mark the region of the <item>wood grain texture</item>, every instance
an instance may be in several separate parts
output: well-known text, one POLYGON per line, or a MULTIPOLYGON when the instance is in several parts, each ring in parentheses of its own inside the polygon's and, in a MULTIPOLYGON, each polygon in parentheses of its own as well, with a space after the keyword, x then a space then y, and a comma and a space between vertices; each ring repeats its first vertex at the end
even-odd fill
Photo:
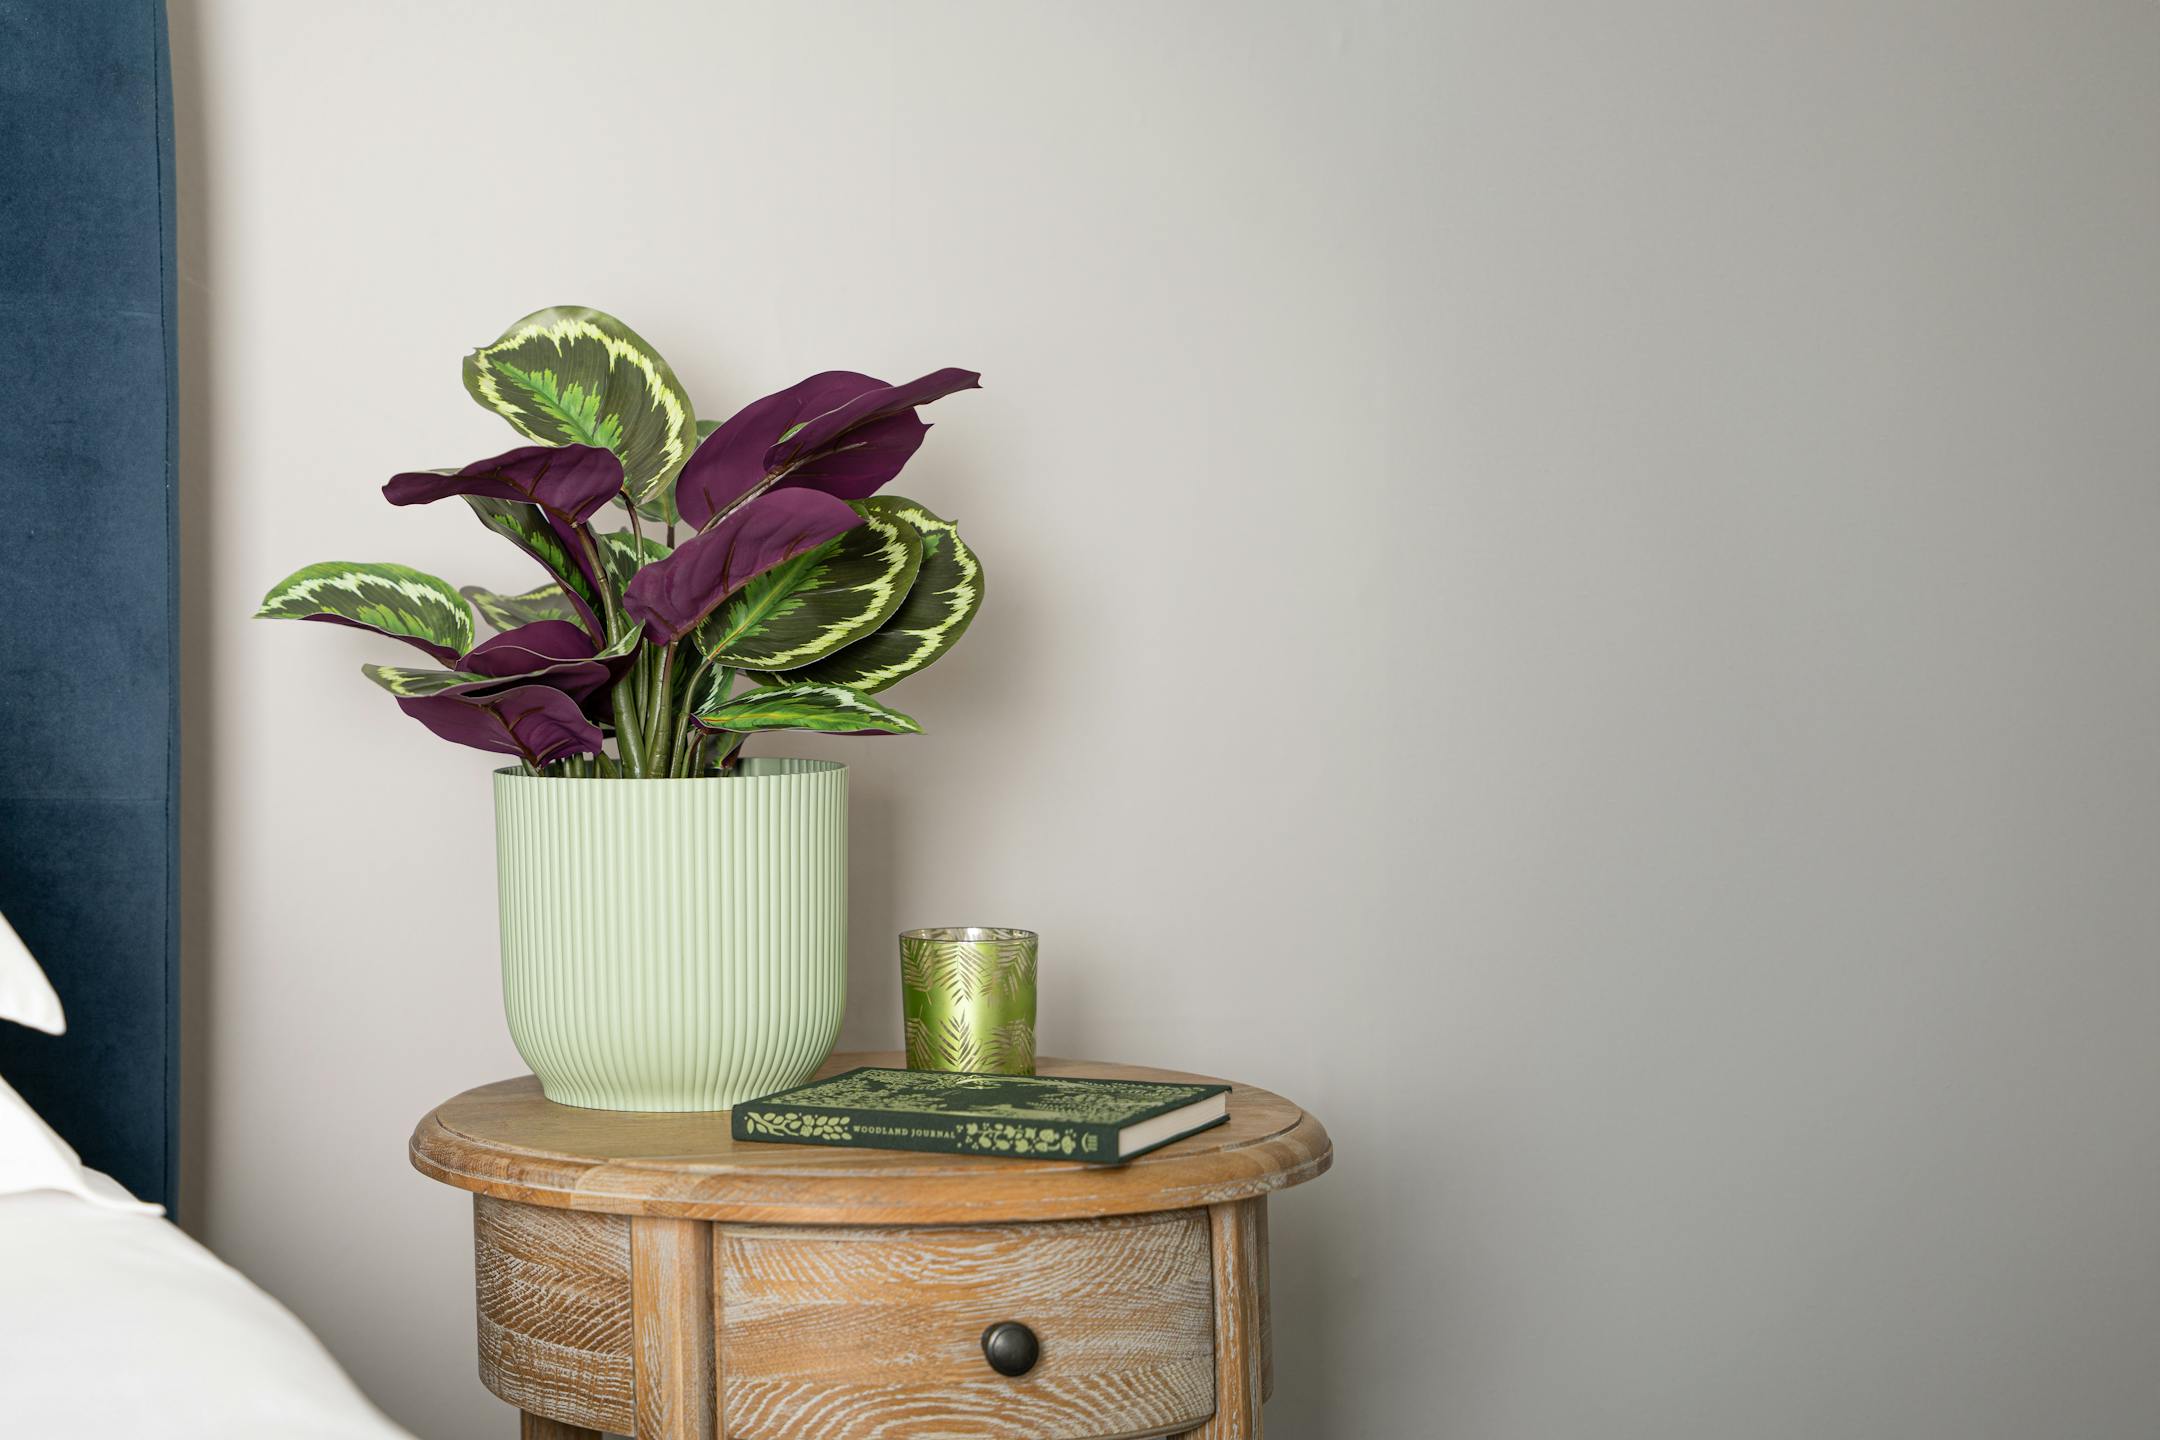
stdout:
POLYGON ((1253 1202, 1257 1242, 1256 1256, 1260 1346, 1260 1394, 1263 1401, 1271 1398, 1274 1386, 1274 1367, 1271 1278, 1271 1240, 1269 1230, 1269 1208, 1265 1197, 1253 1202))
POLYGON ((586 1427, 566 1424, 528 1412, 520 1411, 520 1440, 602 1440, 601 1433, 586 1427))
POLYGON ((630 1249, 636 1440, 717 1440, 717 1409, 715 1401, 712 1228, 704 1222, 643 1216, 631 1222, 630 1249))
POLYGON ((708 1239, 710 1264, 708 1272, 710 1312, 714 1335, 712 1378, 715 1418, 715 1440, 729 1440, 734 1433, 730 1425, 724 1403, 725 1363, 723 1335, 725 1289, 723 1282, 724 1267, 719 1259, 726 1236, 725 1227, 708 1224, 708 1239))
POLYGON ((632 1423, 630 1224, 620 1217, 518 1205, 480 1196, 475 1199, 475 1260, 481 1380, 493 1394, 531 1414, 589 1429, 627 1431, 632 1423))
MULTIPOLYGON (((725 1114, 641 1114, 573 1109, 545 1102, 530 1077, 471 1090, 424 1118, 411 1141, 411 1162, 426 1175, 473 1192, 482 1380, 521 1411, 527 1436, 581 1440, 599 1431, 673 1440, 1113 1440, 1175 1433, 1191 1440, 1260 1440, 1260 1404, 1274 1383, 1266 1196, 1326 1171, 1333 1155, 1324 1127, 1289 1101, 1253 1087, 1233 1086, 1229 1122, 1121 1167, 732 1142, 725 1114), (980 1354, 982 1330, 1003 1319, 1025 1322, 1041 1337, 1042 1359, 1026 1377, 1000 1377, 980 1354)), ((1052 1058, 1042 1073, 1187 1081, 1208 1077, 1052 1058)), ((897 1055, 834 1055, 825 1072, 898 1061, 897 1055)))
MULTIPOLYGON (((770 1224, 954 1224, 1071 1219, 1193 1208, 1258 1196, 1316 1177, 1331 1164, 1332 1148, 1321 1123, 1284 1098, 1250 1086, 1233 1086, 1228 1122, 1119 1167, 732 1141, 726 1114, 649 1114, 575 1109, 546 1102, 530 1076, 478 1088, 443 1104, 421 1121, 410 1142, 411 1161, 423 1174, 466 1190, 523 1203, 624 1214, 770 1224)), ((1208 1077, 1122 1065, 1046 1058, 1038 1062, 1041 1074, 1206 1082, 1208 1077)), ((892 1052, 834 1055, 820 1074, 867 1064, 899 1065, 901 1056, 892 1052)))
POLYGON ((962 1228, 841 1228, 727 1227, 717 1245, 724 1409, 730 1440, 1096 1440, 1186 1429, 1214 1410, 1214 1291, 1209 1217, 1203 1210, 1114 1219, 962 1228), (989 1368, 980 1346, 986 1327, 1017 1320, 1037 1333, 1042 1357, 1027 1375, 1008 1378, 989 1368))
POLYGON ((1214 1307, 1215 1411, 1211 1420, 1188 1433, 1183 1440, 1261 1440, 1263 1392, 1263 1307, 1261 1299, 1261 1201, 1250 1200, 1212 1206, 1209 1211, 1212 1253, 1214 1307))

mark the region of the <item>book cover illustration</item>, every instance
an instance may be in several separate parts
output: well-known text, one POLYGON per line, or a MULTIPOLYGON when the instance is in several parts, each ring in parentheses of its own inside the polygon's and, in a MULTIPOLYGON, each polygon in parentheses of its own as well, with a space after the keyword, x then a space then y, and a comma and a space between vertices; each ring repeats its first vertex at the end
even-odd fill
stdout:
POLYGON ((1134 1158, 1117 1152, 1119 1131, 1226 1091, 1226 1085, 908 1071, 865 1067, 735 1107, 732 1126, 736 1138, 1102 1162, 1134 1158))

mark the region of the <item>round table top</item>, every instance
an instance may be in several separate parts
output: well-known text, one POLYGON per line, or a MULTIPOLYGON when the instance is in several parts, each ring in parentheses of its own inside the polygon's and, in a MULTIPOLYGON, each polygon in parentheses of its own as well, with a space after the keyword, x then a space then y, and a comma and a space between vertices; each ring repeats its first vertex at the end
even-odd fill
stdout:
MULTIPOLYGON (((943 1224, 1068 1219, 1191 1208, 1257 1196, 1316 1177, 1332 1163, 1331 1142, 1319 1121, 1277 1094, 1233 1082, 1227 1122, 1116 1166, 732 1140, 727 1112, 645 1113, 567 1107, 547 1101, 530 1075, 468 1090, 422 1118, 410 1142, 410 1160, 424 1175, 461 1189, 526 1204, 612 1213, 768 1224, 943 1224)), ((1039 1074, 1219 1084, 1208 1077, 1113 1063, 1042 1058, 1039 1074)), ((834 1054, 817 1073, 823 1076, 866 1065, 899 1068, 903 1057, 888 1052, 834 1054)))

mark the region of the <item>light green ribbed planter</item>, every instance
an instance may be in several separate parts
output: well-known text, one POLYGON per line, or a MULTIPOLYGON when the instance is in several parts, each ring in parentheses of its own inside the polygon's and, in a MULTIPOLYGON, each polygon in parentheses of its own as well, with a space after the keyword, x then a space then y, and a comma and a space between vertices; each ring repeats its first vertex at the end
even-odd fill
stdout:
POLYGON ((571 1106, 650 1111, 715 1111, 806 1080, 837 1039, 844 1003, 846 958, 846 767, 827 761, 753 757, 732 777, 638 781, 532 777, 514 768, 495 772, 503 988, 511 1037, 549 1099, 571 1106))

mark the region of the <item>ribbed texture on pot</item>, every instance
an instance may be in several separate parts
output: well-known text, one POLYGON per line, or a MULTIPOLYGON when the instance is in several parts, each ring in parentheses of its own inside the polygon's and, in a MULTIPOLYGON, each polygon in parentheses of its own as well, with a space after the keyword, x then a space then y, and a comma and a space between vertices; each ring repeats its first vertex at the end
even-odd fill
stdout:
POLYGON ((504 998, 512 1040, 550 1099, 569 1105, 630 1110, 717 1110, 806 1080, 836 1040, 844 1008, 846 959, 846 768, 832 761, 749 759, 738 777, 639 781, 531 777, 513 769, 495 773, 504 998))

